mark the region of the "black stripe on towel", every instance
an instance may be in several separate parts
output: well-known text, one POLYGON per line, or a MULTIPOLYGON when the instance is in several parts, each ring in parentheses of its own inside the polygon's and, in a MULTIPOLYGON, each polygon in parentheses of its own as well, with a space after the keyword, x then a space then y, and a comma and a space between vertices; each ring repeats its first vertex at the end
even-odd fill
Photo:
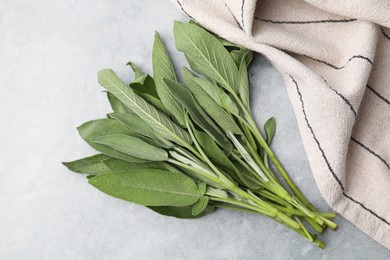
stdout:
POLYGON ((241 15, 242 27, 244 28, 245 27, 244 24, 244 8, 245 0, 242 0, 241 11, 241 15))
POLYGON ((190 18, 196 21, 197 20, 193 18, 190 14, 186 12, 182 5, 179 1, 180 0, 177 0, 177 2, 183 12, 190 18))
POLYGON ((321 77, 330 89, 331 89, 341 98, 342 98, 343 101, 349 106, 355 117, 357 116, 357 114, 355 110, 349 100, 335 89, 331 87, 325 79, 321 76, 321 77))
POLYGON ((381 99, 389 105, 390 105, 390 101, 386 99, 386 98, 381 95, 376 91, 369 85, 367 85, 367 88, 372 91, 375 95, 381 99))
POLYGON ((381 26, 381 30, 384 36, 389 40, 390 40, 390 35, 386 34, 386 33, 382 27, 381 26))
POLYGON ((369 148, 354 138, 352 136, 351 139, 353 141, 360 146, 366 150, 371 154, 378 158, 381 161, 390 169, 390 164, 385 161, 385 159, 384 159, 379 155, 369 148))
POLYGON ((261 19, 261 18, 256 17, 254 18, 260 21, 276 24, 309 24, 328 23, 346 23, 355 21, 358 19, 341 19, 337 20, 333 19, 320 20, 304 21, 277 21, 265 19, 261 19))
POLYGON ((305 57, 313 60, 327 65, 337 70, 342 69, 347 66, 350 61, 354 59, 361 59, 365 60, 372 65, 373 63, 370 59, 364 56, 360 55, 355 55, 348 59, 348 61, 343 66, 339 67, 330 63, 312 57, 302 54, 305 57))
POLYGON ((305 109, 302 94, 296 81, 290 74, 289 76, 292 80, 294 83, 301 102, 302 111, 307 125, 313 137, 313 138, 317 145, 328 168, 332 175, 339 185, 342 191, 342 194, 347 198, 353 202, 357 204, 383 222, 390 226, 390 222, 380 216, 372 210, 368 208, 362 203, 358 201, 350 196, 346 194, 345 189, 343 185, 331 166, 314 132, 308 120, 305 109))
POLYGON ((238 26, 239 27, 240 27, 242 31, 243 29, 243 28, 236 18, 232 11, 231 10, 225 2, 225 6, 228 10, 233 18, 235 22, 238 26))

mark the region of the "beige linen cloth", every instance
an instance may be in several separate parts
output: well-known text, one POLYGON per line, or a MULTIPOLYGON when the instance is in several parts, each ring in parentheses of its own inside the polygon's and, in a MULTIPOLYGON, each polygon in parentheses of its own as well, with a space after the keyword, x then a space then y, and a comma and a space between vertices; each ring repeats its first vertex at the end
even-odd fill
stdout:
POLYGON ((295 111, 305 149, 318 187, 328 204, 374 239, 389 249, 390 247, 390 0, 384 0, 238 0, 179 0, 175 2, 189 16, 210 30, 230 41, 247 47, 266 56, 284 77, 288 92, 295 111))

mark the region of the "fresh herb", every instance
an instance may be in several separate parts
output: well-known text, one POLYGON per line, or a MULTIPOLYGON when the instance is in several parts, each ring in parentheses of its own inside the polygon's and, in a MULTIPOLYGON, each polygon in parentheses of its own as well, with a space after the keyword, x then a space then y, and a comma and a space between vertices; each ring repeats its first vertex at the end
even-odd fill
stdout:
POLYGON ((244 211, 267 216, 288 227, 321 248, 326 246, 315 234, 310 233, 306 226, 313 228, 318 234, 328 227, 336 230, 337 226, 331 219, 335 217, 334 213, 319 212, 303 195, 290 178, 270 147, 276 128, 275 120, 271 117, 264 125, 265 139, 257 126, 250 112, 248 75, 247 68, 252 58, 252 51, 217 38, 193 22, 187 23, 175 22, 174 33, 177 50, 184 53, 192 70, 183 67, 182 74, 185 86, 179 83, 168 53, 158 33, 156 33, 153 49, 153 66, 154 78, 144 73, 132 62, 128 62, 135 74, 135 79, 128 86, 110 69, 103 69, 98 74, 98 82, 108 93, 108 98, 113 110, 107 118, 87 122, 78 128, 81 137, 100 154, 63 164, 72 171, 88 175, 89 183, 103 192, 115 197, 146 206, 160 214, 182 218, 196 218, 211 212, 216 208, 244 211))

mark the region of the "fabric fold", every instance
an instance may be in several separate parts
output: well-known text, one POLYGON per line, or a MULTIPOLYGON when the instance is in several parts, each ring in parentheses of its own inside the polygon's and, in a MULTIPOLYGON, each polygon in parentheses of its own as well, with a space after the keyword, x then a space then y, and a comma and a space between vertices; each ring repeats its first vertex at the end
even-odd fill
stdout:
POLYGON ((390 1, 367 1, 271 0, 200 0, 196 1, 180 0, 177 2, 184 12, 208 29, 228 40, 265 55, 279 71, 284 78, 295 113, 304 145, 318 188, 329 205, 367 234, 386 247, 390 249, 390 1))

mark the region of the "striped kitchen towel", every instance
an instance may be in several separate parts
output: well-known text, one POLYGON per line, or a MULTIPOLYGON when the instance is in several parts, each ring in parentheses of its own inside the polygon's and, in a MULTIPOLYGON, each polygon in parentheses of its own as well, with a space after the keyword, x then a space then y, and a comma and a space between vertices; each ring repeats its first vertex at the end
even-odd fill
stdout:
POLYGON ((343 216, 384 246, 390 249, 390 0, 326 0, 178 0, 177 4, 187 15, 218 35, 230 41, 247 47, 266 56, 284 77, 288 92, 295 111, 302 138, 316 182, 327 203, 343 216))

